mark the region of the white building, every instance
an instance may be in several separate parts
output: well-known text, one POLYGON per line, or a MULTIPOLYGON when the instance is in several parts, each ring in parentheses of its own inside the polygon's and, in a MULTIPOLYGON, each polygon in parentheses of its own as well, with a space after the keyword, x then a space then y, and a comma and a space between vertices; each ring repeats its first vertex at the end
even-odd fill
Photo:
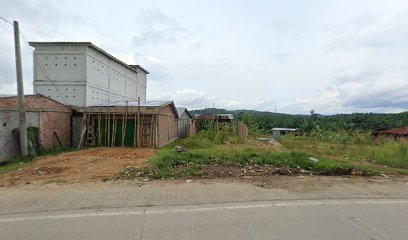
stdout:
POLYGON ((90 106, 105 102, 112 102, 120 100, 136 100, 139 96, 142 101, 146 101, 146 77, 149 72, 137 65, 128 65, 109 54, 100 48, 89 42, 29 42, 35 48, 34 55, 34 94, 38 93, 49 97, 57 101, 66 105, 81 107, 90 106))

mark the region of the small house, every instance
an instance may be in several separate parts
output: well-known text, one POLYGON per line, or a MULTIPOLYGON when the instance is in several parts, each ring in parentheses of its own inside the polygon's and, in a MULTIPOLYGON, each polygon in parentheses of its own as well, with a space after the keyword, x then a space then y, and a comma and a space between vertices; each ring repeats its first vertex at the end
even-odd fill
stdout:
POLYGON ((292 133, 297 131, 299 129, 293 128, 272 128, 272 134, 274 139, 277 140, 281 138, 281 136, 287 133, 292 133))
MULTIPOLYGON (((33 127, 39 129, 39 139, 41 146, 47 149, 60 148, 67 148, 71 146, 71 119, 72 109, 56 101, 42 95, 39 94, 35 95, 25 95, 26 111, 26 117, 27 127, 33 127)), ((10 96, 8 97, 0 97, 0 160, 8 158, 14 155, 20 154, 20 149, 19 138, 13 134, 13 129, 19 129, 19 122, 18 101, 17 96, 10 96)))
POLYGON ((177 110, 179 116, 178 123, 178 136, 181 138, 183 138, 195 135, 196 131, 195 123, 192 116, 188 110, 184 107, 178 107, 177 110))
POLYGON ((408 126, 404 126, 406 127, 392 129, 381 131, 380 130, 379 134, 387 136, 390 136, 394 138, 395 140, 399 138, 408 138, 408 126))

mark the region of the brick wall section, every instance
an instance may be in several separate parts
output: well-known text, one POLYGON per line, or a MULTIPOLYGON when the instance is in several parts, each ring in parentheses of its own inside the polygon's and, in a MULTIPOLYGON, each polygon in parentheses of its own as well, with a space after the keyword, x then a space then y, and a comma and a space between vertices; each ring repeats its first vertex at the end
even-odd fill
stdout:
MULTIPOLYGON (((26 110, 29 111, 35 111, 42 110, 40 111, 49 110, 67 112, 71 112, 70 108, 66 106, 41 95, 26 95, 25 98, 26 106, 26 110)), ((0 98, 0 106, 3 107, 12 107, 17 108, 17 97, 3 97, 5 98, 0 98)))
POLYGON ((159 146, 162 146, 176 139, 177 139, 177 135, 178 123, 177 118, 171 106, 172 105, 167 105, 163 107, 162 106, 161 111, 160 110, 161 115, 159 115, 159 146))
MULTIPOLYGON (((41 95, 25 95, 26 109, 27 112, 40 112, 40 136, 43 146, 49 149, 59 146, 60 141, 62 147, 71 147, 71 117, 72 109, 66 106, 41 95), (56 134, 58 137, 59 141, 57 139, 56 134)), ((5 97, 0 99, 0 107, 14 108, 17 109, 17 97, 5 97)))
POLYGON ((40 117, 40 136, 44 147, 51 149, 51 148, 60 147, 60 143, 62 147, 67 148, 71 146, 71 113, 59 112, 41 112, 40 117))

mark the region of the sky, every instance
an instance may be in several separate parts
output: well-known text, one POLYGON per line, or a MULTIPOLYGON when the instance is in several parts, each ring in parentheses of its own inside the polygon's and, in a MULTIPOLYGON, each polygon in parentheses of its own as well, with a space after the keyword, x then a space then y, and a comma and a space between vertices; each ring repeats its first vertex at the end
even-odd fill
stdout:
MULTIPOLYGON (((176 0, 168 1, 150 0, 128 1, 80 0, 60 1, 40 0, 0 0, 0 16, 8 21, 18 20, 23 35, 22 46, 25 93, 33 93, 32 48, 26 45, 23 41, 90 41, 126 63, 141 65, 148 70, 147 100, 172 100, 177 105, 194 109, 210 107, 233 109, 249 109, 297 114, 309 113, 312 109, 321 114, 364 112, 399 112, 408 111, 408 1, 404 0, 289 0, 283 1, 263 0, 210 0, 202 1, 176 0)), ((10 24, 0 19, 0 94, 13 94, 17 92, 15 70, 13 31, 10 24)))

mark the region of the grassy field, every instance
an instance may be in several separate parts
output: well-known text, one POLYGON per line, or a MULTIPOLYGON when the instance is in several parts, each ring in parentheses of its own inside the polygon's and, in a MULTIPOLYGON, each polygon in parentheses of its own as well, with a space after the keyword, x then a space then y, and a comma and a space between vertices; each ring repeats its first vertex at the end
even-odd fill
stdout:
MULTIPOLYGON (((204 169, 208 169, 209 165, 213 166, 210 171, 230 171, 220 166, 241 168, 250 166, 276 169, 280 171, 264 171, 270 173, 282 172, 279 168, 290 169, 286 171, 291 174, 307 173, 325 175, 345 175, 349 174, 366 175, 375 175, 383 173, 390 174, 408 174, 408 161, 407 142, 386 141, 381 143, 376 143, 359 140, 353 136, 346 141, 335 139, 330 140, 305 137, 286 136, 280 141, 282 147, 270 146, 251 139, 244 139, 234 135, 217 136, 213 133, 203 132, 194 137, 180 140, 158 150, 157 154, 149 163, 150 175, 156 178, 199 176, 205 176, 209 174, 204 169), (188 151, 177 152, 173 149, 177 146, 184 146, 188 151), (311 161, 310 157, 318 158, 318 162, 311 161)), ((132 176, 132 170, 128 169, 120 173, 123 179, 132 176)))
POLYGON ((301 151, 311 153, 309 154, 325 157, 334 160, 346 160, 358 164, 370 163, 372 165, 387 167, 404 169, 408 170, 408 142, 403 140, 397 141, 386 139, 380 139, 374 140, 370 138, 352 137, 346 143, 342 140, 336 140, 318 139, 310 137, 304 137, 286 136, 280 142, 288 149, 301 151))

